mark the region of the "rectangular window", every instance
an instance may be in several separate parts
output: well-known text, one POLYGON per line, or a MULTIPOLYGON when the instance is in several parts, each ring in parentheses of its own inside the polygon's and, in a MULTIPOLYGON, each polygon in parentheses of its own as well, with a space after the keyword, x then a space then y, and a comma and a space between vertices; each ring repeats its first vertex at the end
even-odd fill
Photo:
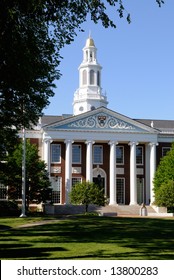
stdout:
POLYGON ((116 190, 117 196, 117 203, 120 204, 125 204, 125 179, 123 178, 117 178, 116 181, 116 188, 117 192, 116 190))
POLYGON ((116 146, 116 163, 119 164, 124 164, 124 147, 122 146, 116 146))
POLYGON ((61 161, 61 145, 59 144, 52 144, 51 147, 51 162, 53 163, 57 162, 55 163, 60 163, 61 161))
POLYGON ((72 186, 73 186, 78 183, 81 183, 82 182, 82 178, 80 177, 73 177, 72 180, 72 186))
POLYGON ((169 152, 171 149, 171 147, 162 147, 162 157, 166 156, 167 152, 169 152))
POLYGON ((51 177, 51 181, 52 193, 52 203, 56 203, 61 204, 62 187, 62 177, 61 177, 55 176, 57 177, 51 177))
POLYGON ((143 164, 143 147, 139 146, 137 147, 136 148, 136 164, 141 165, 143 164))
POLYGON ((103 146, 99 145, 95 145, 94 147, 93 145, 93 164, 103 164, 103 146))
POLYGON ((81 162, 81 145, 72 145, 72 163, 76 164, 80 164, 81 162))
POLYGON ((4 186, 4 185, 0 183, 0 200, 7 200, 7 186, 4 186))

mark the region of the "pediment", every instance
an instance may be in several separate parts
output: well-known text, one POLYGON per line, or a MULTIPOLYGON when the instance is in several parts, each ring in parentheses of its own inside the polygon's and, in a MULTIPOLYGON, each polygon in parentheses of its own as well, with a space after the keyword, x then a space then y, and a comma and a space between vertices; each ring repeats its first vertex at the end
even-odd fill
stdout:
POLYGON ((107 131, 114 132, 118 132, 147 133, 154 133, 158 132, 154 129, 141 123, 127 117, 116 112, 115 112, 103 107, 101 107, 97 109, 92 111, 68 118, 69 119, 62 120, 56 123, 46 126, 46 130, 54 130, 87 131, 94 131, 109 132, 107 131))

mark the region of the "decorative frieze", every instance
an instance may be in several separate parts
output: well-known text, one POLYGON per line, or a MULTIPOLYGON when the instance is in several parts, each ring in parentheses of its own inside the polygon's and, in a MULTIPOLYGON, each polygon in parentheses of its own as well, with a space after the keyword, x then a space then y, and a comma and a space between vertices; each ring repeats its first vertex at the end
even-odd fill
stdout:
POLYGON ((124 173, 124 168, 116 168, 116 173, 120 175, 123 175, 124 173))
POLYGON ((61 173, 61 166, 57 167, 51 167, 51 173, 61 173))
POLYGON ((81 174, 81 167, 72 167, 72 173, 75 174, 81 174))
POLYGON ((137 168, 136 170, 136 174, 139 175, 144 175, 144 169, 142 168, 137 168))
POLYGON ((80 119, 72 123, 68 124, 68 127, 73 128, 91 128, 89 129, 96 128, 115 129, 128 130, 135 130, 135 127, 132 125, 122 120, 120 120, 115 117, 111 116, 107 114, 100 113, 83 119, 80 119))

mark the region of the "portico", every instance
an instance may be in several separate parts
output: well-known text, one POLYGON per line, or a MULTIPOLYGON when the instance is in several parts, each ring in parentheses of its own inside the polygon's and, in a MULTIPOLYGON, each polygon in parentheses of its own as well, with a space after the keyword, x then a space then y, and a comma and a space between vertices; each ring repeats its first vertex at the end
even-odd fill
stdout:
POLYGON ((69 194, 75 181, 96 181, 97 176, 100 174, 105 194, 108 198, 110 205, 121 204, 119 203, 134 205, 140 203, 144 203, 148 204, 154 202, 153 189, 153 179, 156 168, 156 156, 157 134, 156 130, 141 124, 108 109, 102 107, 95 110, 76 116, 72 117, 49 126, 44 127, 43 142, 45 143, 44 148, 44 153, 50 175, 50 177, 61 176, 62 188, 62 202, 67 204, 70 203, 69 198, 69 194), (99 116, 105 117, 106 122, 101 125, 99 116), (58 153, 57 160, 54 154, 54 153, 58 153), (112 124, 110 121, 112 118, 112 124))

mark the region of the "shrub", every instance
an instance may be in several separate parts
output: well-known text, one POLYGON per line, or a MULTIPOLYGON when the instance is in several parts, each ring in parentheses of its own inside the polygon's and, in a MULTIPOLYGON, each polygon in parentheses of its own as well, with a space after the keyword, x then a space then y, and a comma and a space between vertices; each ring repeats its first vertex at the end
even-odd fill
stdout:
POLYGON ((17 203, 16 203, 12 201, 0 201, 0 214, 1 218, 3 216, 18 216, 20 213, 20 211, 18 207, 17 203))
POLYGON ((155 200, 155 204, 158 204, 156 205, 166 207, 170 208, 174 207, 174 181, 172 180, 171 180, 166 183, 163 183, 156 191, 155 200))
POLYGON ((70 196, 71 198, 71 203, 76 204, 80 204, 85 205, 85 213, 86 211, 87 213, 89 204, 94 204, 100 206, 101 206, 105 205, 105 201, 104 190, 102 189, 97 185, 91 182, 85 182, 84 180, 84 182, 76 184, 77 185, 73 186, 70 196))

